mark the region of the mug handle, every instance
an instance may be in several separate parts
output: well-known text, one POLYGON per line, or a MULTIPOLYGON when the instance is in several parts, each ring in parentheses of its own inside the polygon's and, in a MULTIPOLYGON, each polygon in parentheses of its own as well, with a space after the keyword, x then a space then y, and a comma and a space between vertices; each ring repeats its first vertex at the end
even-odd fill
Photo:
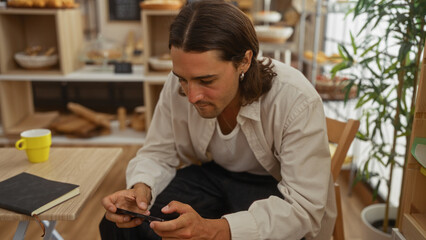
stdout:
POLYGON ((26 143, 25 145, 26 141, 23 139, 18 140, 15 144, 15 147, 19 150, 24 150, 26 147, 26 143))

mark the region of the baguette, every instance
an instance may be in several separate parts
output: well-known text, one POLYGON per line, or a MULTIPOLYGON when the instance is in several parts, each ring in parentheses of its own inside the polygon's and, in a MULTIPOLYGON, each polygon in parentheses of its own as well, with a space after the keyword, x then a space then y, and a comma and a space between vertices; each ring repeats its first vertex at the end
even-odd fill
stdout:
POLYGON ((110 127, 110 121, 106 118, 90 109, 76 103, 69 102, 67 105, 68 109, 78 115, 89 120, 90 121, 98 125, 105 127, 109 129, 110 127))

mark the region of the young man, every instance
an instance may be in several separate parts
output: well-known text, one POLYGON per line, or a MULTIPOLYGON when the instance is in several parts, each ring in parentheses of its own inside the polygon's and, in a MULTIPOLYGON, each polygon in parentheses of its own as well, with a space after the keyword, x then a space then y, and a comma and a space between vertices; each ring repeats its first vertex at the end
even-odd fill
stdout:
POLYGON ((158 103, 147 136, 145 145, 127 167, 127 189, 112 194, 103 199, 103 205, 107 211, 100 227, 102 239, 198 239, 330 239, 334 224, 335 210, 333 183, 330 171, 330 160, 323 107, 320 97, 300 72, 278 61, 258 60, 259 45, 252 23, 242 12, 232 5, 219 1, 200 1, 185 6, 171 25, 169 43, 173 64, 173 70, 165 84, 158 103), (117 207, 168 219, 163 222, 154 221, 150 223, 124 215, 116 214, 117 207))

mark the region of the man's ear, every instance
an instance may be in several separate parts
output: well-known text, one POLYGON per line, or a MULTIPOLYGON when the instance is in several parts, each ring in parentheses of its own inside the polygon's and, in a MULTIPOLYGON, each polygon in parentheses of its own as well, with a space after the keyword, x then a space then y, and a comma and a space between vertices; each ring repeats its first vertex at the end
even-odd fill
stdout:
POLYGON ((247 72, 247 71, 250 67, 251 66, 251 62, 253 55, 253 54, 252 50, 247 50, 245 53, 244 57, 241 63, 240 68, 243 72, 247 72))

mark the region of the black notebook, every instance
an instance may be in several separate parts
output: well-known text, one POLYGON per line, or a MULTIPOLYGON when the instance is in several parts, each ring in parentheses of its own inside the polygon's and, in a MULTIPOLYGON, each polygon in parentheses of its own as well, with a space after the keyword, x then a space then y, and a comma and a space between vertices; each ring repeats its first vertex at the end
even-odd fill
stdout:
POLYGON ((49 180, 38 176, 23 172, 15 176, 0 182, 0 208, 2 208, 13 211, 31 216, 39 214, 73 197, 79 194, 79 185, 49 180))

